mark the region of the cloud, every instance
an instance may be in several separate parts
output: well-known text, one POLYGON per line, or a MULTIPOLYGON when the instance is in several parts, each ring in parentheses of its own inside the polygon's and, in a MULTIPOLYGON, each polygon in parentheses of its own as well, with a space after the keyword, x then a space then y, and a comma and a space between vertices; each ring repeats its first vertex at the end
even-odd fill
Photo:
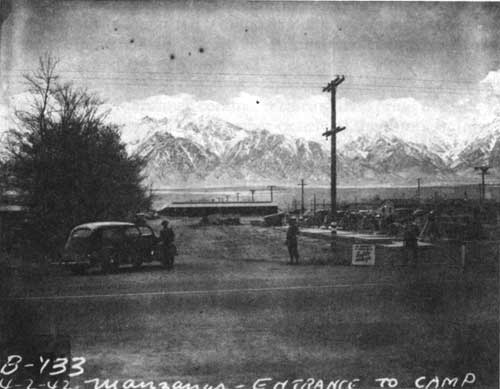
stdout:
POLYGON ((498 71, 490 71, 486 77, 482 80, 481 79, 480 84, 484 85, 490 88, 491 88, 492 93, 496 95, 500 95, 500 70, 496 70, 498 71))
MULTIPOLYGON (((340 144, 350 141, 359 136, 396 135, 410 141, 446 147, 458 146, 469 141, 482 132, 481 128, 500 120, 500 70, 489 73, 480 83, 481 91, 472 97, 457 99, 456 102, 445 106, 437 102, 433 106, 412 97, 359 101, 340 98, 337 103, 337 125, 348 127, 338 138, 340 144)), ((118 124, 127 124, 138 122, 146 116, 158 119, 170 117, 187 108, 203 115, 214 116, 248 129, 266 129, 275 132, 317 140, 325 140, 320 136, 330 125, 330 102, 328 94, 319 94, 302 97, 293 97, 282 95, 258 95, 242 92, 223 103, 210 100, 200 100, 189 94, 161 95, 135 100, 113 105, 109 103, 103 107, 110 110, 109 120, 118 124)), ((12 111, 13 106, 19 107, 26 104, 27 94, 13 96, 9 101, 9 107, 0 105, 0 128, 5 127, 6 119, 12 111)))
POLYGON ((137 121, 146 116, 158 119, 170 116, 186 108, 190 108, 198 113, 218 117, 222 119, 249 129, 264 128, 274 131, 299 136, 310 136, 313 130, 320 134, 327 124, 329 105, 328 99, 323 96, 313 96, 302 99, 290 99, 282 95, 266 96, 253 95, 243 92, 223 104, 209 100, 196 100, 192 95, 182 94, 171 96, 163 95, 150 97, 146 99, 128 102, 115 106, 109 106, 111 111, 109 119, 118 123, 126 123, 132 121, 137 121))

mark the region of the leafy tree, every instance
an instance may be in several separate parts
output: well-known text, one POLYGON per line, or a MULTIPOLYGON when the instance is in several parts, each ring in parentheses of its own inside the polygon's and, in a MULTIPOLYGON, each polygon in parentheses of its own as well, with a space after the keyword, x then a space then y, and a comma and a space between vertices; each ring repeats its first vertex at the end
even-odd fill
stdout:
POLYGON ((128 155, 118 129, 115 125, 106 123, 102 107, 103 102, 95 95, 70 83, 61 83, 55 72, 57 61, 49 57, 40 60, 40 65, 37 71, 25 77, 29 85, 31 104, 29 109, 16 111, 18 127, 10 131, 8 163, 15 187, 26 196, 34 218, 35 241, 42 243, 40 248, 50 251, 61 244, 70 228, 81 223, 100 220, 122 219, 150 206, 150 199, 142 183, 143 178, 141 174, 145 161, 136 155, 128 155))

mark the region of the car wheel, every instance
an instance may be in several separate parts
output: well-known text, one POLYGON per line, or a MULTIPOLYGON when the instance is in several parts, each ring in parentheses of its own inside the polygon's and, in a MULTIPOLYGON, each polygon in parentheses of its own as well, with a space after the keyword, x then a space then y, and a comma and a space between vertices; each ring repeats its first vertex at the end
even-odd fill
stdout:
POLYGON ((132 259, 132 264, 133 268, 138 269, 142 266, 143 262, 142 258, 138 257, 132 259))
POLYGON ((162 263, 165 268, 170 270, 171 269, 173 268, 174 263, 174 259, 173 257, 170 257, 163 259, 162 263))
POLYGON ((100 268, 102 274, 112 273, 118 271, 119 265, 120 264, 119 259, 115 254, 105 254, 101 257, 100 266, 101 270, 100 268))

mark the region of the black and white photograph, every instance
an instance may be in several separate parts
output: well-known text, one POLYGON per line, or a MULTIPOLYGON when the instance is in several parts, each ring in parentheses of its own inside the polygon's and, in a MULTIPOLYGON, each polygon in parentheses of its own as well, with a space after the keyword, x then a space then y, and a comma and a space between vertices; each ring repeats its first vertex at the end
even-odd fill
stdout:
POLYGON ((0 389, 500 389, 499 273, 500 253, 500 2, 405 2, 294 0, 0 0, 0 389))

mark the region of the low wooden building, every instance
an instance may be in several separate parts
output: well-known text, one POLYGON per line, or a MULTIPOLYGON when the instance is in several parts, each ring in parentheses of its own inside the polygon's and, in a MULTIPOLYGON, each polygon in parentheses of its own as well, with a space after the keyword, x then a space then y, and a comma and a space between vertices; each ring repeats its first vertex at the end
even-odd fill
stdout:
POLYGON ((160 214, 166 216, 193 217, 201 217, 216 214, 228 214, 244 216, 262 216, 276 213, 278 212, 278 208, 277 204, 269 202, 259 202, 254 202, 175 202, 166 206, 159 211, 160 214))

